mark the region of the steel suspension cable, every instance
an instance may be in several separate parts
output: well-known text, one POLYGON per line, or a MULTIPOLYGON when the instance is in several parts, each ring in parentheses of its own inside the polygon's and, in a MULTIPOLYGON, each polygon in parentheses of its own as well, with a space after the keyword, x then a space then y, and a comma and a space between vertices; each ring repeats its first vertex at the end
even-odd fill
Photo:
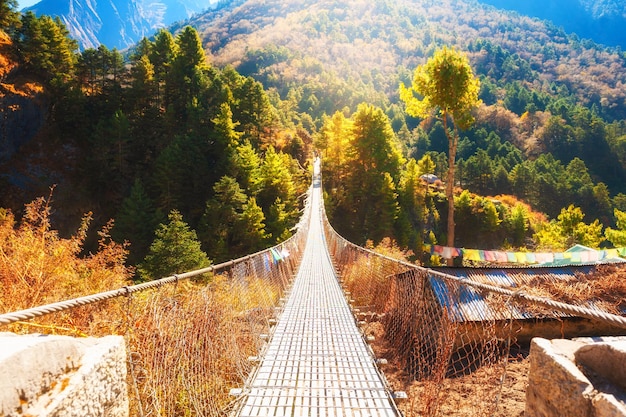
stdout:
POLYGON ((626 329, 626 317, 556 301, 549 298, 530 295, 523 291, 519 290, 516 291, 501 287, 472 281, 428 268, 423 267, 404 261, 393 258, 359 246, 348 241, 336 232, 325 216, 324 221, 329 231, 339 240, 350 246, 354 249, 398 264, 410 269, 417 270, 447 280, 453 281, 459 284, 475 288, 479 290, 495 293, 517 299, 551 308, 558 311, 569 314, 588 318, 605 322, 618 327, 626 329))
MULTIPOLYGON (((262 255, 270 252, 276 248, 294 242, 298 237, 298 232, 282 243, 271 248, 266 249, 244 257, 192 271, 173 275, 152 281, 134 285, 126 286, 117 289, 66 300, 0 315, 0 325, 5 325, 46 315, 52 313, 71 309, 76 307, 99 302, 109 299, 124 296, 128 296, 133 293, 159 287, 208 273, 216 273, 231 268, 236 265, 246 262, 256 256, 262 255)), ((297 227, 301 225, 302 220, 297 227)))

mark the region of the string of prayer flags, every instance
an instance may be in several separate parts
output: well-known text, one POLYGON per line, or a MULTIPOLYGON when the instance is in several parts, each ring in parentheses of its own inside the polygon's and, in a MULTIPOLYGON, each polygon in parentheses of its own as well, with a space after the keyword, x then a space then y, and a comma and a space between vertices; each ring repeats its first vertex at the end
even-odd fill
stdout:
POLYGON ((553 253, 549 252, 534 252, 506 251, 471 249, 449 247, 440 245, 425 245, 425 250, 433 255, 437 255, 448 260, 462 255, 467 261, 501 263, 538 264, 551 263, 558 261, 568 261, 574 263, 588 263, 595 262, 622 257, 626 257, 626 247, 608 249, 604 250, 596 250, 579 246, 574 250, 553 253))
POLYGON ((282 260, 282 256, 275 248, 271 248, 270 251, 275 262, 282 260))

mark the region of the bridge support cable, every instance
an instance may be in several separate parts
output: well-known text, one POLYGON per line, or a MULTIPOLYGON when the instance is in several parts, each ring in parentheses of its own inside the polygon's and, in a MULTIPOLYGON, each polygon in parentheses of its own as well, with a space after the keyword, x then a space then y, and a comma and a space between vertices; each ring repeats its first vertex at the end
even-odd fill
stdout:
POLYGON ((321 219, 322 208, 320 182, 316 179, 311 198, 311 219, 307 241, 298 273, 268 344, 264 350, 260 364, 241 393, 241 404, 236 413, 240 417, 263 416, 395 416, 399 415, 385 380, 377 369, 372 352, 358 327, 340 285, 325 243, 321 219))
MULTIPOLYGON (((131 285, 108 291, 17 311, 0 314, 0 325, 6 325, 20 321, 27 320, 53 313, 72 309, 76 307, 100 302, 110 299, 127 296, 134 293, 156 288, 160 288, 169 284, 176 284, 181 281, 202 276, 206 274, 221 274, 226 273, 233 277, 239 275, 262 275, 251 269, 251 265, 257 264, 259 260, 270 258, 276 253, 280 254, 285 253, 294 255, 288 262, 297 265, 300 257, 300 249, 304 246, 310 214, 309 202, 307 199, 300 221, 293 229, 297 231, 293 236, 282 243, 273 247, 239 258, 201 269, 173 275, 135 285, 131 285)), ((266 262, 260 261, 264 266, 265 272, 270 271, 270 266, 266 262)))
POLYGON ((324 223, 326 234, 329 238, 329 246, 334 257, 348 256, 350 260, 345 260, 341 263, 348 264, 352 263, 358 258, 354 255, 359 253, 365 256, 372 256, 387 262, 387 275, 391 276, 401 272, 410 271, 417 271, 431 277, 434 277, 466 287, 470 287, 480 292, 495 294, 517 300, 524 303, 537 305, 542 307, 574 316, 584 317, 626 330, 626 317, 580 306, 557 301, 550 298, 533 295, 521 290, 514 290, 500 286, 471 281, 464 278, 420 266, 386 256, 354 244, 346 240, 335 231, 326 218, 324 223))

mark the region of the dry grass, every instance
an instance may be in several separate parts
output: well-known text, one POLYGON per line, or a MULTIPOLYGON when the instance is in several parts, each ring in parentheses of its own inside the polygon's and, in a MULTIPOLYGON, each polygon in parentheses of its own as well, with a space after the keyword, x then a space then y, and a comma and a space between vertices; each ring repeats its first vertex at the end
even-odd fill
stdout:
POLYGON ((399 404, 399 408, 406 417, 425 416, 468 417, 468 416, 519 417, 524 416, 525 402, 525 394, 528 380, 529 362, 526 351, 517 351, 509 357, 506 363, 498 362, 489 366, 484 366, 468 374, 455 377, 445 377, 441 374, 434 377, 417 381, 408 374, 406 364, 397 354, 397 350, 386 336, 384 328, 380 322, 367 323, 366 333, 376 336, 372 346, 377 358, 386 358, 388 363, 383 369, 385 376, 393 391, 403 391, 407 393, 408 400, 399 404))
MULTIPOLYGON (((398 405, 405 416, 522 416, 524 411, 528 364, 523 355, 512 358, 509 354, 508 338, 502 334, 512 325, 502 329, 502 324, 477 322, 473 325, 461 324, 449 319, 454 314, 434 301, 432 290, 424 282, 425 277, 417 271, 407 271, 393 275, 407 268, 395 268, 391 261, 384 261, 374 256, 343 255, 349 266, 342 267, 344 284, 357 302, 367 303, 365 332, 376 337, 372 346, 377 357, 388 359, 388 364, 383 371, 393 390, 407 392, 409 400, 398 405)), ((462 291, 450 284, 448 306, 455 306, 462 291)), ((490 307, 496 310, 503 309, 503 302, 498 297, 490 307)), ((510 334, 511 341, 515 342, 515 334, 510 334)))
MULTIPOLYGON (((253 367, 247 357, 256 355, 261 348, 260 333, 266 332, 282 289, 281 279, 213 276, 209 285, 186 282, 91 306, 86 306, 31 322, 12 326, 12 331, 83 335, 122 334, 127 338, 132 414, 153 416, 224 415, 235 406, 228 394, 230 388, 241 386, 253 367)), ((522 416, 529 363, 524 354, 510 355, 495 327, 485 323, 461 336, 461 327, 445 319, 448 314, 425 300, 426 287, 420 287, 420 277, 408 274, 395 278, 392 274, 405 270, 377 257, 360 254, 346 257, 343 280, 369 321, 363 330, 377 337, 373 347, 376 355, 389 361, 385 374, 393 389, 408 392, 409 400, 400 406, 406 416, 522 416), (464 350, 458 350, 458 340, 464 341, 464 350)), ((40 199, 27 206, 25 215, 19 224, 10 212, 0 211, 0 309, 10 311, 119 287, 127 284, 132 271, 124 267, 125 248, 109 240, 108 227, 101 231, 100 251, 86 257, 80 256, 89 215, 73 237, 64 240, 50 228, 48 200, 40 199)), ((532 283, 539 294, 570 303, 593 302, 618 311, 624 308, 626 289, 623 266, 607 266, 568 282, 546 281, 532 283)), ((388 256, 404 257, 389 241, 381 248, 388 256)), ((493 308, 502 308, 503 300, 486 298, 493 308)))
MULTIPOLYGON (((266 270, 263 278, 251 278, 239 274, 235 280, 221 275, 212 277, 208 285, 187 281, 119 298, 80 307, 4 327, 2 331, 80 336, 124 335, 127 342, 132 415, 160 416, 225 415, 232 406, 229 389, 242 386, 252 367, 247 357, 257 355, 262 345, 259 334, 267 331, 283 286, 285 276, 290 276, 292 263, 287 262, 266 270)), ((85 217, 82 227, 69 239, 60 238, 50 226, 50 208, 46 199, 39 199, 26 207, 24 218, 18 223, 12 213, 0 209, 0 312, 8 312, 122 287, 128 284, 132 271, 124 266, 126 251, 124 246, 111 241, 108 234, 110 225, 100 232, 100 248, 96 254, 80 256, 90 216, 85 217)))
POLYGON ((95 253, 85 256, 81 254, 86 233, 91 217, 86 215, 79 230, 71 237, 67 239, 61 238, 55 230, 51 229, 49 200, 41 198, 27 205, 24 216, 18 224, 13 214, 9 211, 0 208, 0 312, 14 311, 59 301, 78 296, 119 288, 129 283, 133 271, 124 265, 127 252, 125 247, 111 240, 109 234, 112 224, 107 225, 100 233, 99 250, 95 253))
MULTIPOLYGON (((389 365, 383 370, 393 389, 407 392, 409 400, 399 405, 405 416, 523 416, 525 407, 525 394, 528 381, 529 365, 526 352, 518 349, 513 354, 508 350, 509 342, 515 346, 517 326, 482 321, 470 322, 460 326, 446 320, 446 309, 429 300, 429 285, 424 286, 418 274, 406 273, 395 276, 388 275, 392 267, 373 257, 346 256, 352 266, 343 268, 348 277, 344 281, 352 295, 364 293, 370 305, 379 309, 366 316, 371 319, 364 330, 376 337, 373 348, 377 357, 387 358, 389 365), (383 282, 392 289, 382 291, 383 282)), ((591 274, 578 274, 573 279, 537 278, 522 289, 527 293, 546 297, 569 304, 590 305, 620 315, 626 308, 626 268, 622 265, 607 265, 596 268, 591 274)), ((493 311, 508 311, 508 299, 488 293, 483 299, 493 311)), ((450 284, 446 295, 450 298, 445 305, 452 306, 460 302, 455 298, 462 292, 450 284)), ((542 314, 552 314, 542 307, 536 306, 542 314)))
POLYGON ((589 274, 578 273, 573 279, 550 279, 542 277, 537 277, 522 289, 530 294, 547 297, 557 301, 581 306, 592 305, 607 312, 620 315, 626 308, 626 267, 620 263, 616 265, 605 265, 597 267, 589 274))
POLYGON ((231 407, 229 389, 241 386, 253 368, 247 357, 258 355, 261 346, 258 335, 268 329, 268 321, 273 315, 272 306, 278 301, 278 289, 255 279, 249 279, 242 283, 233 283, 218 275, 209 286, 202 287, 192 283, 179 284, 177 289, 163 289, 158 292, 142 296, 142 300, 137 300, 140 307, 129 334, 131 354, 131 378, 135 388, 133 405, 135 414, 141 405, 144 413, 161 416, 196 415, 216 416, 223 415, 231 407))

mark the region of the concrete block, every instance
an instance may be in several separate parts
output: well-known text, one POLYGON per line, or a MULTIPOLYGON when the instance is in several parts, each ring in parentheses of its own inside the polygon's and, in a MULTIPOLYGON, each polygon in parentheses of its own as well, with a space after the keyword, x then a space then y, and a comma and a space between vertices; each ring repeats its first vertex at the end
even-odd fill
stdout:
POLYGON ((593 417, 591 401, 594 389, 591 383, 569 358, 576 347, 576 343, 558 342, 564 353, 560 349, 556 350, 551 341, 540 338, 534 338, 531 343, 530 356, 530 368, 529 383, 526 395, 526 417, 545 417, 549 416, 572 417, 593 417))
POLYGON ((123 336, 109 336, 101 338, 74 338, 62 336, 29 335, 21 336, 1 334, 0 339, 0 415, 9 417, 42 416, 58 417, 87 416, 127 417, 129 412, 128 398, 126 382, 126 351, 123 336))
POLYGON ((587 344, 581 347, 576 351, 575 356, 576 363, 590 369, 613 384, 626 392, 626 340, 621 341, 594 343, 587 344))

